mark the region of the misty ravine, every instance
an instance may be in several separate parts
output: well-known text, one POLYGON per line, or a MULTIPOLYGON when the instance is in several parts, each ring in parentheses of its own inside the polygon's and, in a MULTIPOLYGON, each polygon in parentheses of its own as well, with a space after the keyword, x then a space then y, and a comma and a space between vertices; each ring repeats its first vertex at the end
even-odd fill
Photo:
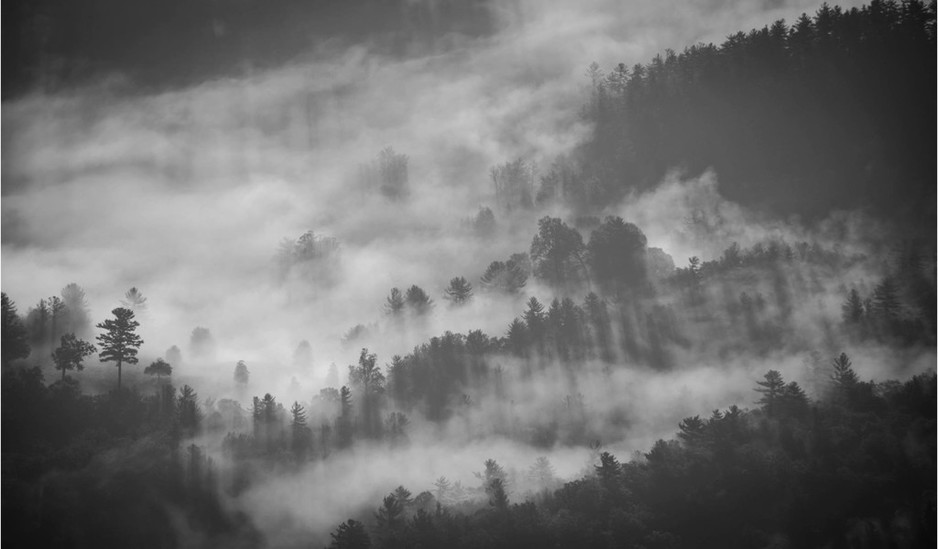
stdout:
POLYGON ((411 548, 907 548, 936 546, 936 315, 936 3, 901 0, 825 4, 809 0, 663 3, 650 0, 401 0, 184 2, 11 0, 3 6, 2 181, 2 540, 14 547, 411 548))

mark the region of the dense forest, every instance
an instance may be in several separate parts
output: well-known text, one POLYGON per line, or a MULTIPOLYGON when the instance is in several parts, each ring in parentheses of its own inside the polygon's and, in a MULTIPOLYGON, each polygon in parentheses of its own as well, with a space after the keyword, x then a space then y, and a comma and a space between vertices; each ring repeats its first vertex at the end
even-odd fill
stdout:
MULTIPOLYGON (((221 312, 172 318, 173 307, 198 293, 178 277, 153 291, 141 283, 102 305, 68 275, 60 292, 26 305, 5 278, 2 299, 2 521, 7 538, 42 547, 836 547, 933 547, 936 542, 936 250, 934 237, 935 3, 883 1, 852 9, 824 5, 813 14, 730 35, 721 45, 697 44, 633 66, 589 67, 578 118, 588 130, 572 148, 549 163, 522 156, 485 168, 468 161, 488 200, 477 205, 446 186, 458 208, 433 202, 450 224, 408 219, 440 187, 427 183, 426 159, 386 147, 348 167, 341 189, 362 212, 347 233, 308 230, 269 244, 267 262, 251 266, 233 252, 236 267, 262 273, 266 284, 207 300, 221 312), (665 217, 688 239, 670 239, 625 215, 652 205, 675 172, 693 180, 717 173, 719 209, 685 198, 690 215, 665 217), (379 246, 401 240, 395 271, 383 277, 379 246), (344 285, 351 278, 381 285, 382 297, 344 285), (362 241, 370 217, 389 240, 362 241), (739 241, 706 242, 734 223, 739 241), (461 246, 465 262, 449 262, 439 249, 461 246), (688 242, 721 250, 680 256, 688 242), (295 318, 315 318, 315 327, 293 331, 295 318), (220 318, 236 314, 239 331, 220 318)), ((147 6, 153 38, 161 45, 181 17, 188 31, 171 47, 201 52, 177 66, 141 63, 132 40, 125 53, 111 49, 112 37, 135 33, 123 11, 43 2, 4 6, 25 24, 3 38, 17 61, 5 67, 4 100, 44 85, 43 94, 115 72, 139 81, 139 94, 160 86, 183 86, 204 69, 229 78, 236 62, 276 65, 310 48, 310 32, 353 42, 363 33, 396 55, 405 55, 399 20, 421 19, 426 38, 495 32, 477 3, 362 2, 360 9, 281 2, 254 25, 255 3, 206 4, 196 19, 184 8, 147 6), (236 43, 202 48, 207 32, 236 43), (62 31, 79 14, 88 23, 72 33, 62 31)), ((4 258, 24 250, 43 258, 48 240, 31 247, 4 237, 4 258)), ((237 198, 260 209, 279 190, 237 198)), ((19 221, 12 206, 4 211, 4 231, 19 221)), ((160 210, 156 232, 173 230, 160 210)), ((111 293, 129 278, 115 275, 111 293)), ((19 198, 6 184, 4 202, 19 198)), ((244 232, 229 237, 248 248, 244 232)))

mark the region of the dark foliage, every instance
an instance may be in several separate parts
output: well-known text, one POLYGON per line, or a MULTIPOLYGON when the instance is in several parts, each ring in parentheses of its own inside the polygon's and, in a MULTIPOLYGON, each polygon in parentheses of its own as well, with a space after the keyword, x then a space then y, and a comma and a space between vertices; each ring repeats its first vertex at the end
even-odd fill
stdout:
POLYGON ((762 28, 730 35, 722 45, 697 44, 678 54, 670 50, 644 65, 619 65, 606 74, 593 66, 593 95, 584 112, 596 129, 583 151, 584 172, 578 177, 581 186, 593 185, 593 192, 568 193, 585 208, 601 207, 632 190, 652 188, 671 167, 684 167, 691 175, 713 167, 720 178, 721 194, 734 201, 784 215, 820 217, 835 209, 867 207, 900 222, 930 231, 934 225, 935 165, 932 158, 936 145, 934 128, 936 84, 934 74, 935 2, 876 0, 864 7, 845 9, 825 5, 811 17, 805 15, 788 25, 783 20, 762 28))

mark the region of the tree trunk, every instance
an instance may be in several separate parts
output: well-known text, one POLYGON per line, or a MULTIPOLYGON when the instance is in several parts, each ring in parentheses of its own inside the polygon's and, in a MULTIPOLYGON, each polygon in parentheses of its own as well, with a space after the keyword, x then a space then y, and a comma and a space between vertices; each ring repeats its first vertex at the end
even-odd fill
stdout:
POLYGON ((62 379, 63 383, 65 380, 66 370, 63 366, 62 371, 62 379))
POLYGON ((120 360, 117 361, 118 375, 118 392, 120 391, 121 387, 121 382, 122 364, 120 360))

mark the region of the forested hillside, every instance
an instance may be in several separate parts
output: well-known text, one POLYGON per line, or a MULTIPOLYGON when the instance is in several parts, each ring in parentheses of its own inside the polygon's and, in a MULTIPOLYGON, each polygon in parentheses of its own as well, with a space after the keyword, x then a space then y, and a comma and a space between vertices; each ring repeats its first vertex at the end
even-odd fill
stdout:
POLYGON ((814 220, 838 209, 869 208, 882 215, 909 222, 916 229, 935 225, 935 166, 929 160, 935 149, 935 3, 876 1, 860 8, 822 7, 816 14, 731 35, 721 45, 697 44, 679 53, 669 50, 643 65, 591 68, 593 95, 583 114, 595 125, 592 135, 582 147, 582 174, 561 192, 585 210, 656 185, 668 170, 681 169, 694 174, 711 167, 720 174, 721 192, 727 198, 783 216, 798 215, 814 220))
MULTIPOLYGON (((583 81, 572 82, 561 55, 528 57, 529 45, 609 54, 616 32, 596 50, 587 31, 605 15, 653 22, 662 8, 593 0, 581 20, 563 3, 286 2, 184 5, 13 3, 3 9, 22 25, 3 38, 15 61, 4 66, 4 105, 2 359, 2 519, 7 541, 36 547, 533 548, 597 547, 884 548, 933 547, 936 542, 936 363, 935 126, 935 3, 884 0, 857 7, 813 6, 809 14, 730 35, 721 45, 683 43, 639 64, 590 65, 583 81), (116 74, 127 90, 105 84, 116 74)), ((774 16, 792 6, 757 8, 774 16)), ((679 36, 711 36, 707 28, 679 36)))

